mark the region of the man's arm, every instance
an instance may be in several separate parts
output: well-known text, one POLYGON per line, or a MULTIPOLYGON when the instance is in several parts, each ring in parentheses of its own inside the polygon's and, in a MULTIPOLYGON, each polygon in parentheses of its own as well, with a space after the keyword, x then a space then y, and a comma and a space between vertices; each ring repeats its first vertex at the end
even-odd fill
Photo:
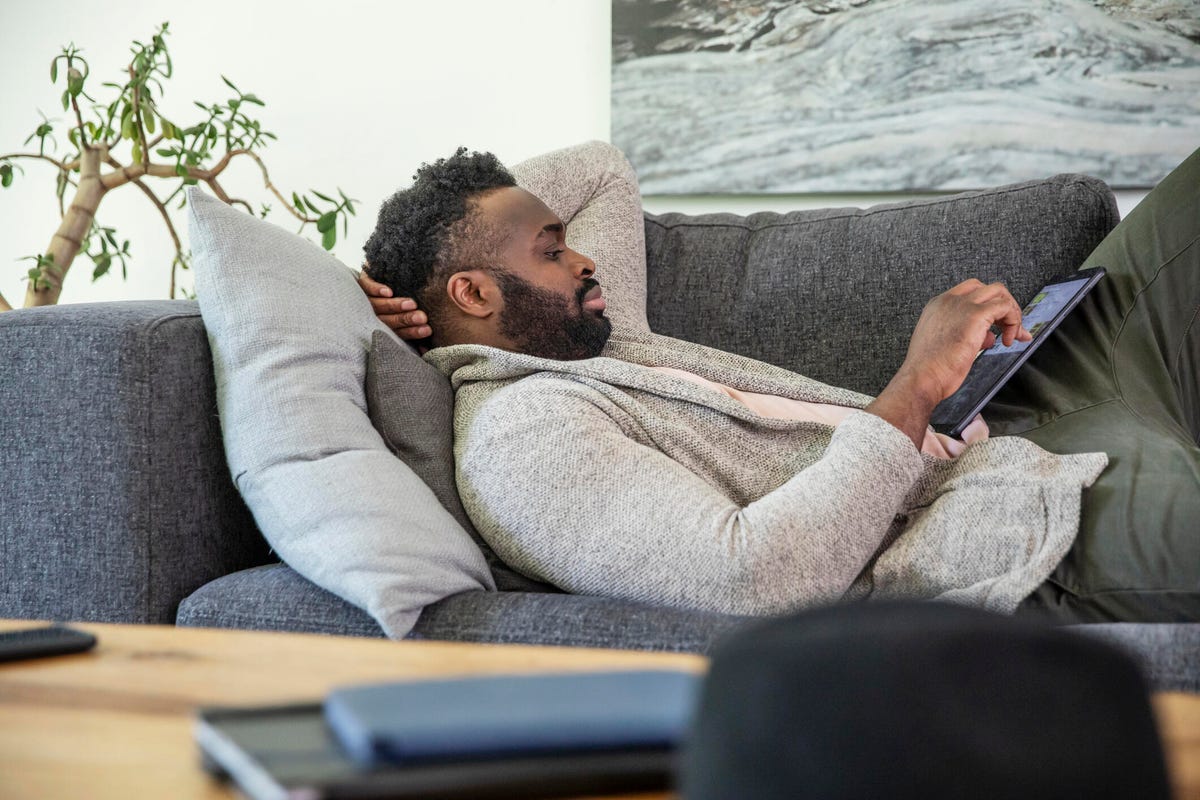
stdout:
POLYGON ((461 435, 457 480, 464 504, 481 534, 515 568, 571 591, 737 614, 770 614, 840 598, 879 549, 922 468, 922 459, 905 436, 874 415, 855 412, 837 428, 822 458, 758 500, 743 506, 676 461, 628 436, 608 414, 585 397, 586 389, 558 380, 536 380, 494 396, 461 435))
POLYGON ((516 165, 511 170, 519 185, 537 196, 560 217, 567 227, 567 243, 571 248, 592 258, 597 266, 596 278, 600 281, 608 304, 607 314, 616 327, 649 331, 646 315, 646 258, 643 211, 635 170, 618 148, 602 142, 592 141, 534 157, 516 165))
POLYGON ((913 332, 905 361, 884 390, 865 410, 885 420, 904 433, 920 450, 934 407, 961 386, 979 351, 991 347, 995 340, 992 327, 999 327, 1004 345, 1011 345, 1014 340, 1029 341, 1033 337, 1021 325, 1021 308, 1002 283, 986 284, 972 278, 936 297, 927 304, 913 332))
MULTIPOLYGON (((608 302, 607 315, 620 327, 649 331, 646 315, 646 260, 643 213, 636 174, 624 155, 614 146, 594 141, 536 156, 514 166, 511 170, 519 185, 543 200, 567 225, 567 245, 595 260, 599 279, 608 302)), ((390 289, 360 272, 359 282, 379 319, 405 340, 419 340, 432 335, 426 316, 411 298, 393 298, 390 289)))

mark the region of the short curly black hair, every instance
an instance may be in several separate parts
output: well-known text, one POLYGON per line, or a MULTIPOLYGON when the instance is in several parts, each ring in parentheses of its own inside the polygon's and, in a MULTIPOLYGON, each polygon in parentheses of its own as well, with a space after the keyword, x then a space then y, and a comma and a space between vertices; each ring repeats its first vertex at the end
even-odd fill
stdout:
POLYGON ((502 240, 502 233, 490 231, 473 211, 473 199, 490 190, 517 185, 514 177, 492 153, 469 152, 460 146, 452 156, 421 165, 414 176, 414 184, 409 188, 398 191, 382 204, 375 229, 364 248, 367 275, 391 288, 396 297, 413 297, 429 313, 439 312, 443 301, 440 290, 430 291, 458 270, 486 267, 502 240))

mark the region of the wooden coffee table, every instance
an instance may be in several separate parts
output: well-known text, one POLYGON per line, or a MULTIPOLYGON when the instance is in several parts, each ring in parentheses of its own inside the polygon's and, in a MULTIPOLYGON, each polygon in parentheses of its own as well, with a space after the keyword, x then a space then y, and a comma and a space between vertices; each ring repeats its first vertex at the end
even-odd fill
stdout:
MULTIPOLYGON (((420 677, 601 669, 705 669, 705 660, 699 656, 569 648, 395 641, 349 637, 154 626, 74 623, 98 637, 98 646, 88 653, 0 664, 0 798, 231 798, 239 795, 203 773, 192 731, 192 711, 206 705, 257 705, 320 700, 333 686, 420 677)), ((45 624, 0 620, 0 631, 45 624)), ((636 795, 641 800, 664 798, 664 794, 636 795)))
MULTIPOLYGON (((332 686, 393 679, 562 670, 681 668, 702 671, 707 661, 699 656, 569 648, 410 642, 312 635, 128 625, 77 624, 99 637, 99 646, 88 653, 0 665, 0 797, 7 798, 229 798, 237 795, 202 772, 192 734, 192 711, 204 705, 252 705, 319 700, 332 686)), ((1166 693, 1154 697, 1178 798, 1200 798, 1200 696, 1166 693)), ((0 621, 0 630, 34 626, 29 621, 0 621)), ((637 795, 638 800, 663 799, 666 795, 637 795)))

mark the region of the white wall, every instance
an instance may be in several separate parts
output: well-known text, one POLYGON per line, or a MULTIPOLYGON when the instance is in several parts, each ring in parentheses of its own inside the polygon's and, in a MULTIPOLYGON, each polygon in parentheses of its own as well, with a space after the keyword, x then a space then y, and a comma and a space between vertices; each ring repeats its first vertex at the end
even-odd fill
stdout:
MULTIPOLYGON (((170 47, 176 69, 161 105, 168 117, 185 126, 197 119, 192 100, 223 101, 229 96, 220 74, 267 101, 260 119, 281 138, 265 154, 274 181, 285 191, 340 187, 363 203, 335 253, 348 265, 357 265, 380 201, 409 180, 418 163, 448 154, 459 144, 491 150, 507 162, 591 138, 609 139, 610 0, 403 0, 388 3, 345 0, 333 4, 278 0, 183 2, 28 0, 5 3, 0 43, 0 153, 28 150, 20 144, 39 123, 37 108, 60 120, 57 132, 63 141, 68 119, 57 100, 62 88, 49 85, 49 63, 62 45, 71 40, 82 48, 93 69, 93 96, 106 98, 100 80, 119 80, 132 38, 148 39, 161 21, 171 21, 170 47)), ((149 202, 132 186, 105 197, 98 219, 133 242, 129 281, 110 276, 92 284, 90 259, 77 259, 67 279, 62 302, 166 297, 171 243, 149 202)), ((51 166, 30 162, 11 188, 0 192, 0 291, 14 306, 23 303, 25 264, 16 259, 45 250, 58 221, 51 166)), ((869 204, 905 196, 814 196, 646 198, 650 211, 767 210, 869 204)), ((246 165, 225 181, 226 188, 257 203, 269 200, 255 170, 246 165)), ((1142 194, 1121 193, 1124 214, 1142 194)), ((270 218, 288 227, 293 223, 279 209, 270 218)))

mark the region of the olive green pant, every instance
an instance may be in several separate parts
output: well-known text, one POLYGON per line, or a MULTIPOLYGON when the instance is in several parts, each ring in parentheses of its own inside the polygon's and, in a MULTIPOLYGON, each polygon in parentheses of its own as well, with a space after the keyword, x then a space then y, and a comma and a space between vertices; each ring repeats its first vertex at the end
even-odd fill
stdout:
POLYGON ((1061 621, 1200 621, 1200 373, 1200 149, 1161 182, 1088 258, 1083 267, 1104 266, 1109 272, 983 413, 995 435, 1016 433, 1055 453, 1104 451, 1110 463, 1094 485, 1083 492, 1080 532, 1074 546, 1049 579, 1022 604, 1021 613, 1045 614, 1061 621))

